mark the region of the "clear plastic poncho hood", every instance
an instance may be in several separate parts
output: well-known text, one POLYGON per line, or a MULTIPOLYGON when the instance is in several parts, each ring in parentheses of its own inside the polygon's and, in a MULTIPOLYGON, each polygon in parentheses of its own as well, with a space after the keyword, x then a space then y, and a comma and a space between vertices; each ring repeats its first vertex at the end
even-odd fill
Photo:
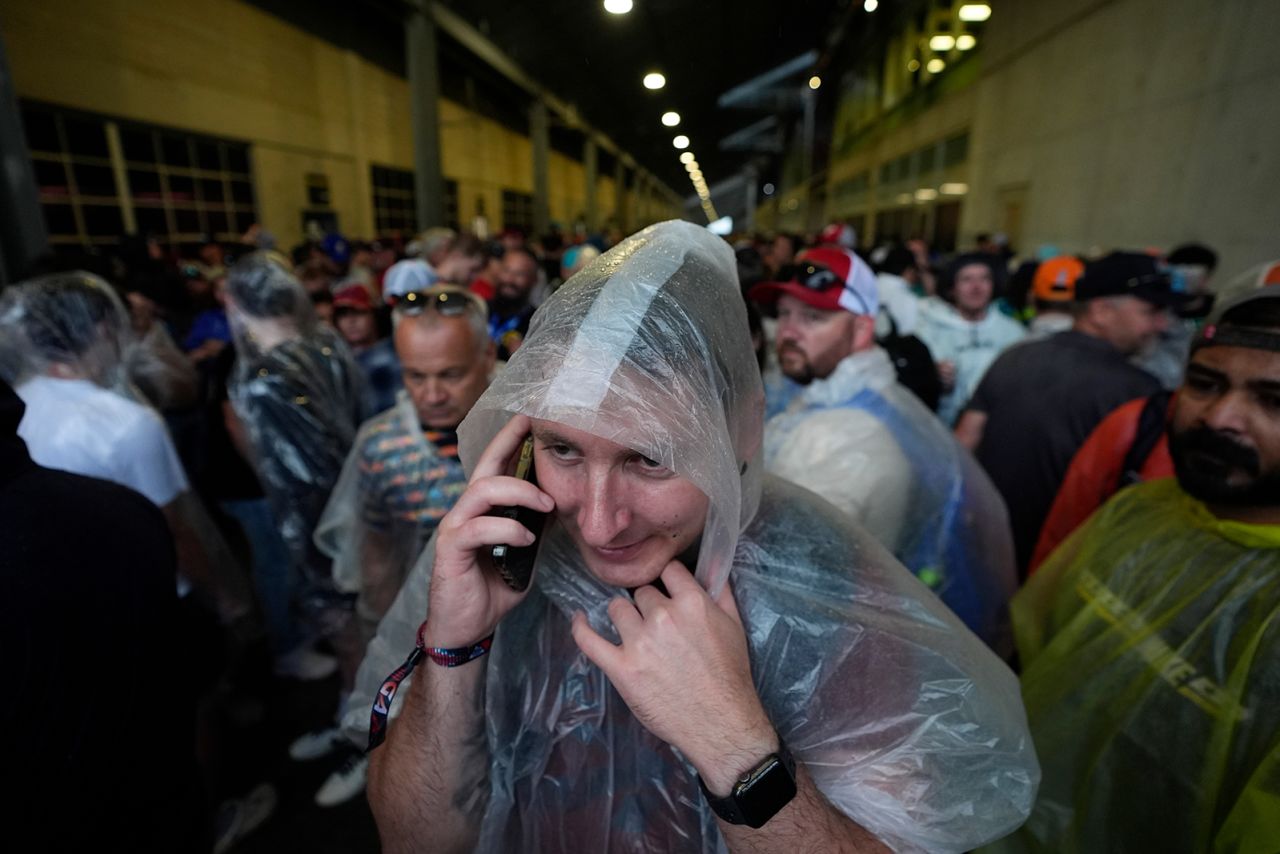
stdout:
MULTIPOLYGON (((832 804, 899 850, 965 851, 1014 829, 1030 809, 1038 776, 1014 677, 944 606, 848 517, 810 493, 758 472, 763 399, 731 251, 723 241, 690 223, 665 223, 646 229, 597 259, 553 295, 537 314, 525 343, 461 426, 462 455, 469 467, 513 411, 557 421, 628 446, 663 463, 707 492, 711 506, 696 569, 700 582, 713 590, 730 581, 747 633, 757 691, 780 734, 832 804)), ((725 851, 716 820, 699 791, 696 773, 675 750, 646 732, 600 670, 579 652, 570 635, 570 617, 581 609, 598 629, 613 634, 604 607, 620 591, 596 581, 559 525, 547 525, 529 594, 500 624, 484 668, 490 794, 476 849, 483 852, 725 851)), ((367 737, 370 705, 384 678, 404 660, 427 609, 433 547, 429 545, 370 644, 345 721, 352 738, 367 737)), ((393 718, 409 692, 402 688, 391 708, 393 718)))
POLYGON ((697 578, 714 594, 726 579, 739 533, 755 514, 759 499, 763 390, 750 342, 745 305, 737 292, 715 286, 736 281, 736 261, 727 243, 690 223, 670 222, 642 231, 600 256, 562 286, 534 316, 528 337, 500 375, 479 400, 459 429, 460 453, 468 477, 484 448, 515 413, 564 424, 636 450, 694 483, 711 499, 697 564, 697 578))

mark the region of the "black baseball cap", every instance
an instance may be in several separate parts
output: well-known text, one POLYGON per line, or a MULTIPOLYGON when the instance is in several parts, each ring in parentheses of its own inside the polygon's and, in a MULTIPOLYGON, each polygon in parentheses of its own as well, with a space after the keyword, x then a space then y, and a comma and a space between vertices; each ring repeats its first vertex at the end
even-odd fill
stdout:
POLYGON ((1175 307, 1183 304, 1191 298, 1182 286, 1180 278, 1175 276, 1155 258, 1145 253, 1116 251, 1087 264, 1075 287, 1075 298, 1078 303, 1101 297, 1131 296, 1161 307, 1175 307))

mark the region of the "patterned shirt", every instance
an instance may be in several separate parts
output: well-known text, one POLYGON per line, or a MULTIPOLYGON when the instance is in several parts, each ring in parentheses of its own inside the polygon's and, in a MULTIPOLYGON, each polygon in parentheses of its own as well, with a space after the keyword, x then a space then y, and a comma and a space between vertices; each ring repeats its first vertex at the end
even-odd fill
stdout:
POLYGON ((423 430, 424 443, 416 436, 405 431, 398 407, 377 417, 368 426, 359 461, 360 493, 363 497, 362 520, 373 529, 383 531, 407 522, 416 524, 426 538, 463 492, 467 482, 458 455, 456 431, 423 430))

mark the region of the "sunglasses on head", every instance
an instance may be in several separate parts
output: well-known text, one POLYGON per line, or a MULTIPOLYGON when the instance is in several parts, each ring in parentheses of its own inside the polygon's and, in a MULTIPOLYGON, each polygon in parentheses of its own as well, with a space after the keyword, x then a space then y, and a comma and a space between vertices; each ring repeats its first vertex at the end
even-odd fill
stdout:
POLYGON ((432 308, 444 317, 461 316, 472 310, 479 310, 476 300, 466 289, 450 286, 433 288, 423 291, 414 291, 406 294, 395 304, 394 312, 410 316, 418 315, 432 308))
POLYGON ((773 278, 775 282, 786 283, 795 282, 812 291, 826 291, 836 287, 845 287, 845 282, 841 277, 826 266, 810 262, 803 262, 783 266, 773 278))

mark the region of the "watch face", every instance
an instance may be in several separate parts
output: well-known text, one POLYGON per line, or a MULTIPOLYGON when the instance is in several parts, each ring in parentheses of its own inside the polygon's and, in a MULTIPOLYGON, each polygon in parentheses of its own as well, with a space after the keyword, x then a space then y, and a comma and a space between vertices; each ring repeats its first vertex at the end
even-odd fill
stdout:
POLYGON ((750 778, 735 787, 734 798, 748 826, 758 829, 795 797, 796 791, 795 781, 792 775, 777 757, 773 755, 768 762, 755 769, 750 778))

